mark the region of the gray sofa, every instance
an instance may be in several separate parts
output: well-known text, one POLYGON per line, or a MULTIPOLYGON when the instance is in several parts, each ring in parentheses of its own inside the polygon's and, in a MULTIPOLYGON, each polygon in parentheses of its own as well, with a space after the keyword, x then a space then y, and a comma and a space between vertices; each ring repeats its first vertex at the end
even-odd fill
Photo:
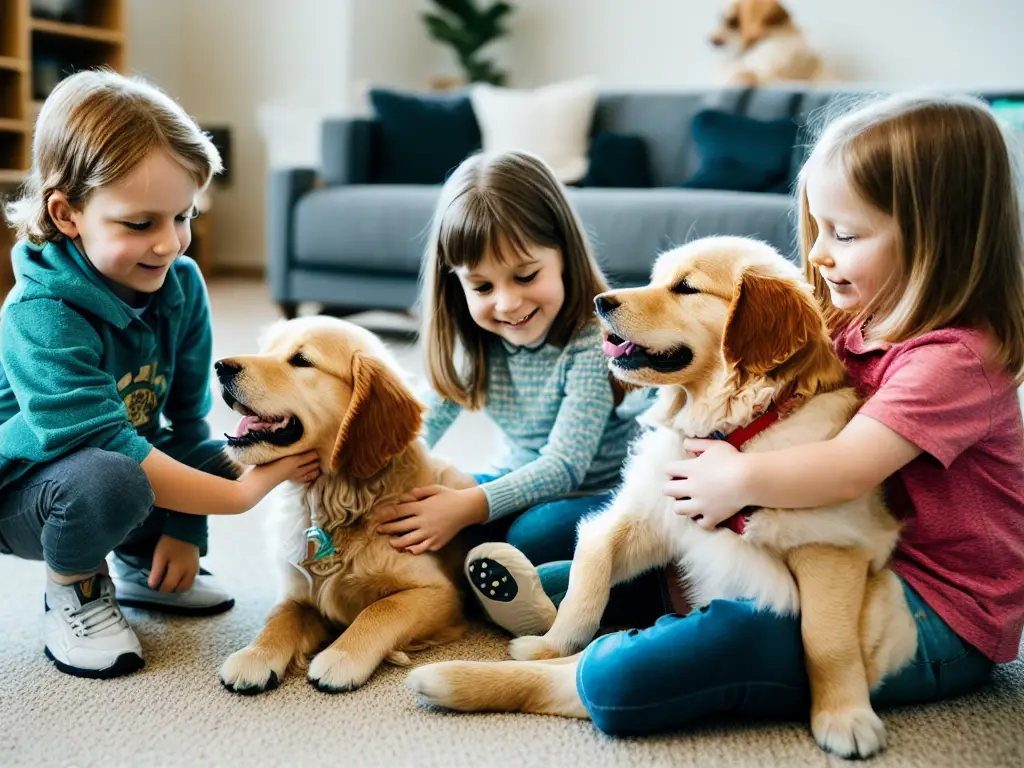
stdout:
MULTIPOLYGON (((272 298, 292 317, 299 301, 315 301, 341 313, 366 309, 408 310, 416 303, 418 274, 429 220, 440 186, 379 184, 373 181, 374 128, 372 119, 329 120, 323 125, 321 168, 277 170, 271 174, 268 198, 268 275, 272 298)), ((570 188, 569 195, 589 233, 598 261, 616 286, 645 283, 655 256, 662 250, 698 237, 719 234, 755 236, 772 244, 788 255, 794 256, 795 228, 792 196, 784 194, 679 188, 678 184, 691 177, 700 164, 690 132, 692 117, 709 108, 763 119, 790 118, 802 126, 814 110, 827 104, 834 94, 820 90, 730 89, 664 93, 604 93, 599 98, 593 130, 643 136, 648 150, 654 186, 650 188, 570 188)), ((807 152, 800 139, 792 149, 793 175, 807 152)))

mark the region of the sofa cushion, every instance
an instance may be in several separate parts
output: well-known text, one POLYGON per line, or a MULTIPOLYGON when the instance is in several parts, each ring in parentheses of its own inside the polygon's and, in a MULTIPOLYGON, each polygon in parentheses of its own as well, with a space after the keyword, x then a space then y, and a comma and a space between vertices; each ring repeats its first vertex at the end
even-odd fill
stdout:
POLYGON ((589 163, 587 175, 579 182, 581 187, 620 187, 643 188, 652 186, 652 179, 646 143, 642 136, 626 135, 603 131, 595 135, 591 140, 588 156, 589 163))
POLYGON ((738 235, 758 238, 772 245, 790 258, 795 258, 793 199, 790 195, 668 188, 636 189, 568 189, 568 196, 583 222, 598 262, 614 285, 646 283, 657 254, 700 237, 716 235, 738 235))
MULTIPOLYGON (((599 263, 615 285, 646 283, 657 253, 697 238, 717 234, 745 235, 762 239, 793 258, 793 197, 785 195, 665 188, 637 189, 600 189, 570 188, 567 193, 585 228, 599 263)), ((296 205, 292 249, 297 266, 313 269, 343 269, 355 273, 417 276, 426 245, 430 219, 441 190, 436 186, 370 184, 317 189, 302 196, 296 205)), ((368 305, 373 306, 373 297, 367 297, 368 305)))
POLYGON ((480 83, 471 89, 472 104, 481 129, 484 151, 522 150, 537 155, 550 165, 557 179, 565 183, 574 183, 583 178, 588 170, 587 149, 597 97, 597 82, 590 78, 554 83, 531 90, 508 89, 480 83))
POLYGON ((308 266, 339 268, 370 273, 394 273, 417 274, 426 245, 430 220, 440 194, 440 187, 435 185, 397 185, 371 184, 333 187, 314 190, 300 198, 295 207, 292 250, 296 262, 308 266))
POLYGON ((471 102, 465 93, 445 94, 421 94, 377 88, 370 91, 369 96, 377 125, 374 180, 381 183, 394 184, 442 184, 448 173, 470 154, 481 147, 481 136, 471 102))
POLYGON ((705 110, 695 115, 692 124, 692 135, 701 158, 699 171, 680 185, 686 188, 785 193, 789 189, 793 150, 797 135, 797 125, 790 117, 766 121, 715 110, 705 110))

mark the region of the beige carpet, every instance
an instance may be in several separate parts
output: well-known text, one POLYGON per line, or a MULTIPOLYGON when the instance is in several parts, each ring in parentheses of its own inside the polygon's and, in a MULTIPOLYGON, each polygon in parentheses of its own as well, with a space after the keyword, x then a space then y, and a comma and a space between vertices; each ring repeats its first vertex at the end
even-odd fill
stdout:
MULTIPOLYGON (((278 690, 250 699, 223 691, 215 675, 222 659, 252 639, 274 598, 258 509, 244 516, 213 521, 211 554, 205 564, 219 575, 237 597, 235 609, 217 618, 177 619, 127 612, 145 649, 147 667, 140 673, 115 681, 87 681, 62 675, 44 658, 38 629, 42 610, 42 566, 5 556, 0 563, 0 766, 306 766, 423 766, 489 768, 504 766, 636 766, 825 766, 841 762, 818 751, 802 723, 714 723, 663 736, 625 740, 604 737, 585 722, 521 715, 458 716, 420 708, 403 686, 404 670, 384 666, 360 691, 334 696, 317 692, 302 677, 287 679, 278 690)), ((955 702, 885 713, 891 747, 871 764, 881 766, 1024 766, 1024 659, 1001 669, 987 691, 955 702)), ((275 316, 259 285, 232 283, 212 285, 218 355, 252 351, 255 329, 275 316)), ((451 658, 501 659, 506 639, 496 632, 478 626, 461 642, 416 656, 414 663, 451 658)), ((471 470, 482 466, 481 445, 493 445, 494 430, 480 418, 462 421, 443 448, 471 470)), ((227 429, 233 418, 219 402, 214 416, 217 429, 227 429)), ((402 354, 411 370, 418 370, 414 352, 406 346, 402 354)))

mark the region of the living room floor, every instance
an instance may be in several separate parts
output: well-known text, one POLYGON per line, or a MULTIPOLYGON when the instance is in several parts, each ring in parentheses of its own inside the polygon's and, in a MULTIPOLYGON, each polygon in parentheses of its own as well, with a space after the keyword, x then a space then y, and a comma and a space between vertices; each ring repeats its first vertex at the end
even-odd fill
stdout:
MULTIPOLYGON (((0 557, 0 641, 3 647, 0 683, 0 766, 108 766, 287 765, 496 767, 636 765, 713 768, 720 766, 829 766, 843 762, 816 749, 805 723, 729 723, 720 719, 668 734, 640 739, 614 739, 601 735, 587 722, 526 715, 455 715, 421 708, 403 685, 406 670, 385 665, 356 693, 333 695, 318 692, 299 675, 286 679, 279 689, 257 697, 232 696, 219 685, 216 672, 224 658, 253 639, 275 598, 273 570, 263 532, 265 504, 243 516, 211 520, 211 552, 204 562, 230 588, 238 603, 224 615, 202 619, 172 618, 125 609, 147 653, 144 671, 113 681, 93 681, 63 676, 43 657, 39 626, 42 614, 43 565, 0 557)), ((926 708, 907 708, 883 713, 891 747, 871 763, 877 766, 1024 766, 1024 661, 1023 657, 1001 668, 985 692, 926 708)), ((277 317, 261 281, 213 281, 210 287, 217 356, 254 352, 257 330, 277 317)), ((463 417, 438 448, 469 470, 484 469, 488 458, 481 446, 496 446, 496 432, 483 416, 463 417)), ((414 664, 456 658, 503 659, 507 638, 495 629, 476 625, 462 641, 415 655, 414 664)), ((421 369, 414 345, 392 341, 404 366, 419 379, 421 369)), ((230 430, 236 418, 218 398, 212 418, 216 432, 230 430)), ((403 325, 389 317, 372 318, 373 327, 403 325)))

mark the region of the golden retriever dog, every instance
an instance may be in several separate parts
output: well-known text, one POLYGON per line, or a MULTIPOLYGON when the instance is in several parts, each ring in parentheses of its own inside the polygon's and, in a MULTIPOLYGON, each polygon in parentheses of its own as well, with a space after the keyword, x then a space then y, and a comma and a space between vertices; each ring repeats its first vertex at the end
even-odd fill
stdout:
POLYGON ((636 440, 622 483, 610 507, 581 522, 567 594, 547 635, 513 639, 509 652, 517 661, 490 663, 449 662, 421 667, 409 675, 409 686, 432 702, 457 710, 512 710, 587 718, 576 689, 576 657, 561 658, 577 652, 593 639, 613 585, 656 567, 674 564, 692 605, 743 597, 781 615, 800 615, 812 696, 811 729, 820 747, 845 756, 867 756, 884 747, 885 728, 870 706, 869 691, 881 679, 907 662, 916 650, 917 633, 898 578, 886 566, 900 531, 877 488, 860 499, 823 509, 761 509, 748 516, 742 534, 724 526, 710 531, 673 512, 673 500, 663 494, 666 464, 686 456, 684 438, 734 433, 774 410, 778 418, 742 445, 742 451, 764 451, 831 438, 843 428, 859 406, 811 291, 797 268, 766 244, 744 238, 720 237, 696 241, 660 256, 647 287, 611 291, 596 298, 598 313, 616 355, 609 361, 613 375, 628 384, 658 387, 658 400, 643 418, 651 429, 636 440))
POLYGON ((240 463, 254 465, 313 449, 320 458, 322 475, 307 485, 288 484, 275 513, 273 541, 283 578, 280 599, 254 643, 230 655, 219 670, 224 686, 239 693, 257 693, 277 686, 289 668, 306 669, 308 679, 322 691, 350 691, 363 685, 383 660, 408 665, 407 651, 453 640, 465 629, 460 582, 463 553, 454 542, 440 552, 416 556, 394 550, 387 537, 375 532, 374 510, 393 503, 413 488, 437 483, 461 489, 475 481, 430 455, 419 436, 422 408, 400 379, 393 358, 377 336, 351 323, 328 317, 305 317, 272 326, 259 354, 222 359, 215 366, 226 402, 244 417, 228 446, 240 463))
POLYGON ((793 23, 789 14, 778 0, 734 0, 723 14, 721 26, 711 35, 710 42, 716 47, 729 49, 733 56, 724 73, 724 79, 729 84, 745 86, 759 86, 788 81, 827 81, 821 56, 808 43, 803 34, 793 23))

